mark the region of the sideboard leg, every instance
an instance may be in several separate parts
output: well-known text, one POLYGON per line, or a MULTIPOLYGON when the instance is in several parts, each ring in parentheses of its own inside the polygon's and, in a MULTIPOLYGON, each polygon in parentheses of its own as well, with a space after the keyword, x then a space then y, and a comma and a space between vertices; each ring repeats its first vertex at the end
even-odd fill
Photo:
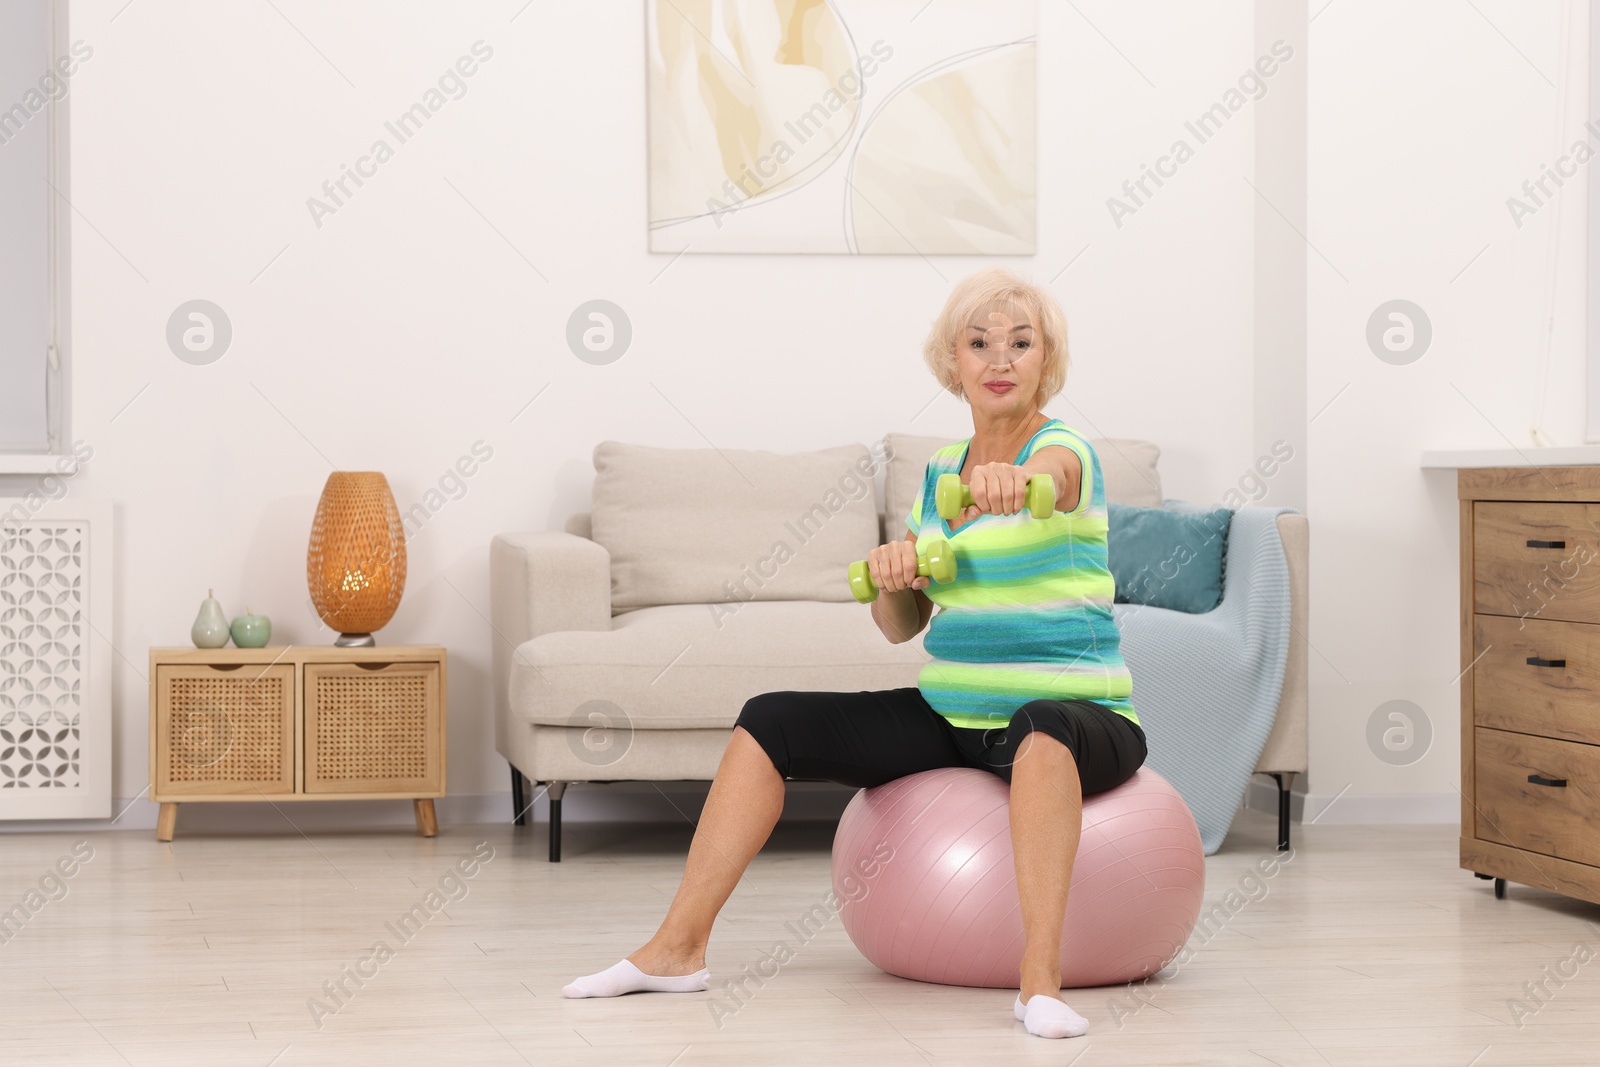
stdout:
POLYGON ((178 803, 162 802, 159 807, 156 839, 161 842, 169 842, 173 839, 178 809, 178 803))
POLYGON ((434 837, 437 833, 437 824, 433 799, 414 799, 414 812, 419 835, 425 837, 434 837))
POLYGON ((1497 877, 1494 880, 1494 894, 1497 899, 1506 899, 1506 879, 1497 877))

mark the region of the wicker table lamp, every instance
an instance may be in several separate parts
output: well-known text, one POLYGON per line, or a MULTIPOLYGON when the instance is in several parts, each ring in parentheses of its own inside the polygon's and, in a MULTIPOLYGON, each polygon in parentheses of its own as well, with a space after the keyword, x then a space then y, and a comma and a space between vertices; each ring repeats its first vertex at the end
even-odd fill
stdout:
POLYGON ((330 474, 321 495, 312 526, 307 561, 307 578, 312 602, 323 622, 341 633, 335 644, 344 647, 375 645, 372 633, 388 623, 399 606, 405 583, 407 566, 404 530, 395 501, 384 475, 378 472, 335 472, 330 474))

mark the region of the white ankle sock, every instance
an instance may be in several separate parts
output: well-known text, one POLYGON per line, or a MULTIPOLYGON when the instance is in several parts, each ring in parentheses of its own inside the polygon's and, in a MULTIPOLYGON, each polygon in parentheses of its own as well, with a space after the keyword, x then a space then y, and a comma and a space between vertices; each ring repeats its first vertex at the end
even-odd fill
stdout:
POLYGON ((603 971, 578 978, 563 988, 563 995, 570 998, 611 997, 641 991, 664 992, 685 992, 702 991, 709 988, 709 970, 704 968, 687 976, 657 976, 644 973, 629 960, 625 959, 603 971))
POLYGON ((1042 995, 1036 995, 1029 999, 1025 1008, 1019 994, 1014 1005, 1014 1015, 1018 1020, 1023 1021, 1028 1032, 1036 1036, 1051 1038, 1060 1038, 1080 1036, 1086 1033, 1089 1022, 1058 998, 1042 995))

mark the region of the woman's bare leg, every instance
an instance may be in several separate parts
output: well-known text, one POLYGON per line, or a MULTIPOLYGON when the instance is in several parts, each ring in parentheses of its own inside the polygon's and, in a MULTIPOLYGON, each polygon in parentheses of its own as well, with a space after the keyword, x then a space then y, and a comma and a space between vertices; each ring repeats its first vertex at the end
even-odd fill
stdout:
POLYGON ((1081 834, 1083 800, 1077 763, 1070 750, 1055 738, 1034 730, 1025 736, 1012 769, 1010 796, 1010 823, 1020 903, 1026 941, 1021 970, 1021 1000, 1025 1005, 1033 995, 1044 995, 1060 999, 1060 943, 1071 876, 1081 834))
POLYGON ((688 855, 680 885, 663 922, 651 940, 627 958, 645 974, 672 976, 691 974, 705 966, 705 953, 714 921, 748 865, 767 840, 782 811, 785 797, 785 782, 764 750, 743 727, 735 727, 710 789, 688 855))

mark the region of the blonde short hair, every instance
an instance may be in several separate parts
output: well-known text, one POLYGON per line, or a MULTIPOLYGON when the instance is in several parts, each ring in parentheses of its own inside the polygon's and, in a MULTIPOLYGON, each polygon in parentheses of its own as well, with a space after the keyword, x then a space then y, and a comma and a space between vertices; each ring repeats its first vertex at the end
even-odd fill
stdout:
POLYGON ((968 276, 957 283, 927 335, 923 347, 924 360, 940 384, 959 399, 966 399, 959 379, 956 349, 967 326, 972 325, 979 311, 996 304, 1010 304, 1028 310, 1036 327, 1036 344, 1042 348, 1043 364, 1035 406, 1040 409, 1064 388, 1069 362, 1065 318, 1058 303, 1049 291, 1004 268, 990 268, 968 276))

